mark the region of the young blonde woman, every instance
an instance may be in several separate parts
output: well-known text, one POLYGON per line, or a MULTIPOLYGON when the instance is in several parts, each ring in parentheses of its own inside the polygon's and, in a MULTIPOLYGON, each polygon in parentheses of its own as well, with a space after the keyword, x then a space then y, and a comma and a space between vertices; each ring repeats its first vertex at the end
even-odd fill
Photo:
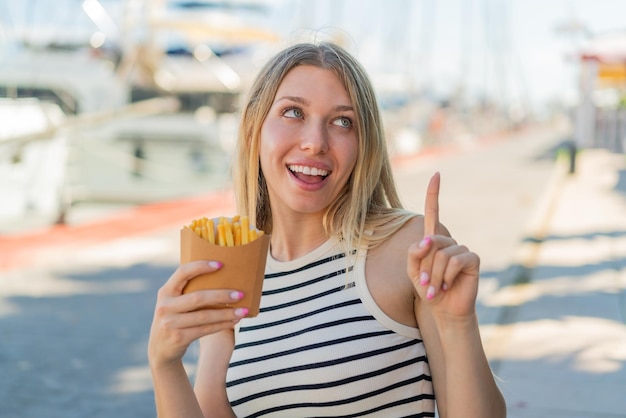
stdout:
POLYGON ((271 235, 260 314, 246 319, 246 308, 199 309, 207 305, 226 304, 243 296, 237 288, 181 294, 186 282, 197 275, 214 271, 222 266, 213 259, 181 265, 159 291, 149 344, 149 356, 159 417, 401 417, 434 417, 436 407, 441 418, 505 417, 505 403, 495 383, 481 344, 475 307, 479 278, 479 257, 455 241, 438 219, 439 174, 435 174, 428 185, 424 216, 403 210, 394 185, 376 98, 369 79, 360 64, 342 48, 329 43, 292 45, 275 56, 260 72, 241 115, 235 181, 239 210, 256 220, 256 226, 271 235), (199 360, 193 387, 183 367, 182 358, 190 343, 200 338, 199 360))

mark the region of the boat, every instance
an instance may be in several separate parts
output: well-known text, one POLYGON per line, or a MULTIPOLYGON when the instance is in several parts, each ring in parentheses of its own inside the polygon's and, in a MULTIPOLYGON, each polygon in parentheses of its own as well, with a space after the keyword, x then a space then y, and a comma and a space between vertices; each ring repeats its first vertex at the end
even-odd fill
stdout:
POLYGON ((0 19, 0 35, 0 84, 3 118, 12 121, 0 133, 0 194, 4 200, 0 213, 0 232, 44 224, 71 222, 80 217, 80 207, 116 208, 204 193, 224 186, 229 174, 230 155, 236 136, 237 112, 241 93, 246 90, 262 54, 270 54, 280 37, 258 24, 270 13, 263 2, 153 1, 124 1, 117 10, 121 15, 110 16, 100 0, 84 0, 79 8, 72 2, 77 14, 91 22, 90 31, 76 31, 62 28, 57 31, 46 31, 34 40, 25 35, 36 33, 6 27, 7 23, 0 19))

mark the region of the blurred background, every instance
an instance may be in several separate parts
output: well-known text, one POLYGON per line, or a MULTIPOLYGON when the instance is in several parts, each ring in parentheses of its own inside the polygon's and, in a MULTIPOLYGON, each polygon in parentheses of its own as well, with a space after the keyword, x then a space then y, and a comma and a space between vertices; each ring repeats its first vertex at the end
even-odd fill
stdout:
POLYGON ((258 1, 25 0, 18 2, 2 0, 0 4, 0 191, 0 232, 78 220, 124 206, 184 196, 221 187, 228 181, 230 155, 236 135, 237 113, 242 98, 259 65, 280 47, 297 40, 330 39, 345 46, 360 58, 374 80, 386 120, 391 153, 411 154, 433 143, 469 141, 473 138, 561 118, 571 119, 586 93, 595 107, 612 108, 623 106, 624 62, 606 62, 599 71, 603 85, 596 83, 591 94, 582 92, 584 66, 598 61, 583 59, 586 46, 604 36, 609 49, 624 38, 623 14, 626 4, 619 0, 577 0, 527 1, 475 0, 315 1, 286 0, 258 1))
MULTIPOLYGON (((230 174, 240 108, 250 83, 262 64, 278 50, 297 41, 334 40, 361 60, 374 82, 385 121, 386 136, 401 198, 408 209, 422 212, 424 187, 433 171, 442 172, 441 218, 457 238, 481 256, 481 283, 477 306, 486 352, 507 400, 510 417, 626 417, 626 157, 626 0, 29 0, 0 0, 0 417, 150 417, 155 415, 146 348, 156 292, 178 264, 180 226, 194 218, 234 213, 230 174)), ((184 361, 192 379, 197 351, 193 345, 184 361)))

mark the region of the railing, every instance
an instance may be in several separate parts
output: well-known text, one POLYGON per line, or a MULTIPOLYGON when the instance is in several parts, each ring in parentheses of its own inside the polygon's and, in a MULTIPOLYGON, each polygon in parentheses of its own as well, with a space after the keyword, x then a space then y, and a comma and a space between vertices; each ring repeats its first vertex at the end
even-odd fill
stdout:
POLYGON ((626 152, 626 109, 622 108, 616 108, 612 109, 596 109, 595 126, 592 147, 597 148, 604 148, 614 152, 621 153, 626 152))
POLYGON ((92 114, 83 114, 69 117, 62 123, 39 132, 20 135, 4 139, 0 144, 21 147, 31 142, 50 139, 61 132, 65 132, 68 130, 76 130, 92 128, 111 121, 124 118, 134 118, 156 114, 165 113, 171 113, 175 112, 179 109, 180 103, 176 98, 166 97, 162 98, 155 98, 129 104, 126 106, 92 114))
POLYGON ((617 153, 622 153, 626 152, 626 110, 623 106, 609 107, 601 107, 595 106, 591 100, 585 100, 580 104, 574 119, 576 124, 575 137, 569 144, 569 155, 570 165, 569 172, 574 174, 576 167, 576 155, 579 150, 593 148, 602 148, 617 153))

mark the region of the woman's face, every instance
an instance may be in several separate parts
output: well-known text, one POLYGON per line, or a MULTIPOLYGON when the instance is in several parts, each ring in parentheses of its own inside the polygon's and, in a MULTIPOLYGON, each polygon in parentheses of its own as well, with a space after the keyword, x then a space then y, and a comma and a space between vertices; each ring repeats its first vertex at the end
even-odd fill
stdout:
POLYGON ((289 216, 290 212, 321 215, 328 206, 335 200, 346 183, 355 165, 358 145, 356 129, 356 115, 348 94, 335 74, 331 71, 311 66, 298 66, 291 70, 285 77, 279 87, 271 107, 262 127, 260 145, 260 164, 268 186, 273 216, 289 216))

